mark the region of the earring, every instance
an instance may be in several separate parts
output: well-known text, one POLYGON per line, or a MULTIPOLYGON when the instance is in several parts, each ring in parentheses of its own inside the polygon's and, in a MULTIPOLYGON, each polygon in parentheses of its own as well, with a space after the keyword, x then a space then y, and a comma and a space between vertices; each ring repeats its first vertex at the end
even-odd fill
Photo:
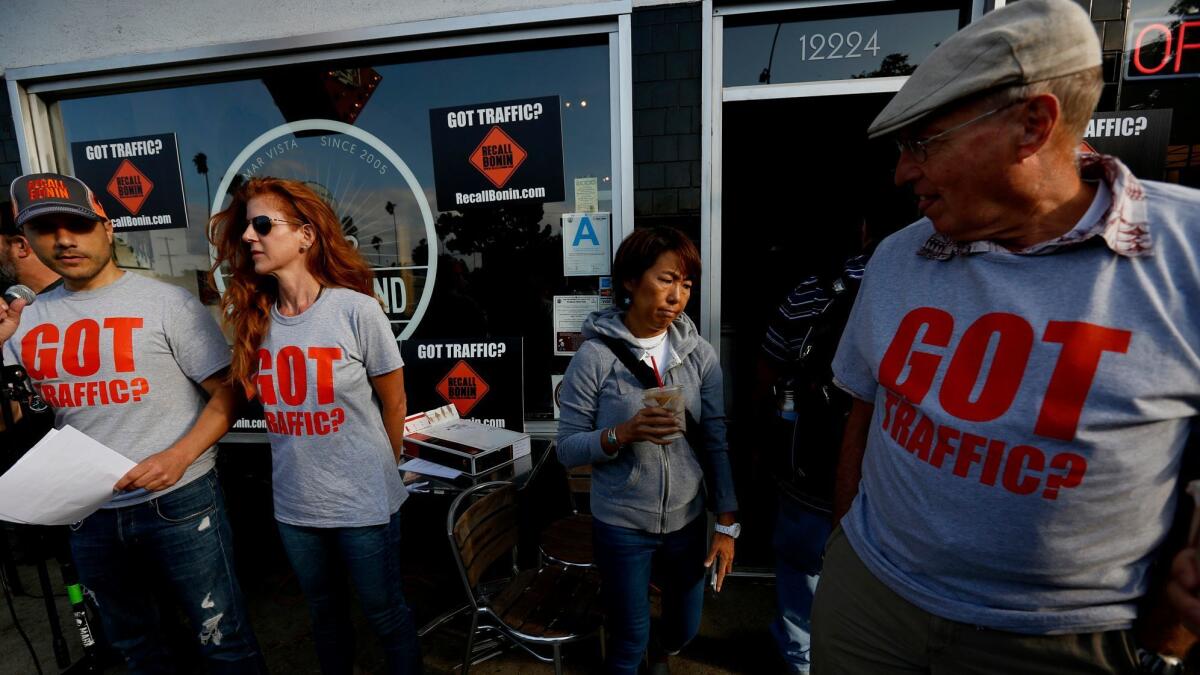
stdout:
POLYGON ((304 253, 307 249, 309 247, 303 246, 302 245, 299 249, 300 254, 301 253, 304 253))

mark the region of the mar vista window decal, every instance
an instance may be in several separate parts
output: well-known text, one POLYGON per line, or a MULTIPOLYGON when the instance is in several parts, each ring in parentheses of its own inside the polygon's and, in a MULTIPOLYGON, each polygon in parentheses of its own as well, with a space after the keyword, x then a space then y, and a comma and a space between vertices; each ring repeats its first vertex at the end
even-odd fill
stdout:
MULTIPOLYGON (((329 203, 341 221, 344 235, 373 268, 375 293, 382 300, 398 342, 414 333, 431 302, 436 274, 438 241, 429 200, 414 173, 397 152, 373 134, 348 124, 328 119, 307 119, 280 125, 267 131, 246 146, 228 167, 214 196, 213 213, 223 209, 227 193, 251 177, 270 176, 304 182, 329 203)), ((225 292, 226 273, 218 274, 213 278, 219 292, 225 292)))

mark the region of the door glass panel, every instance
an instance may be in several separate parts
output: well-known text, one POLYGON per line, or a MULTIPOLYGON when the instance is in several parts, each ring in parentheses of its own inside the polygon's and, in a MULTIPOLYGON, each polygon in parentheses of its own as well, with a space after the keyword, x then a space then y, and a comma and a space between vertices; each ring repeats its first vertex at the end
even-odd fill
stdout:
POLYGON ((725 19, 723 38, 723 73, 725 86, 850 79, 909 75, 941 41, 958 30, 969 18, 969 9, 960 2, 931 2, 925 1, 844 6, 770 14, 734 15, 725 19))
MULTIPOLYGON (((791 448, 793 427, 777 414, 780 401, 773 387, 793 373, 766 361, 762 347, 768 322, 796 284, 814 275, 828 284, 838 275, 847 259, 863 250, 864 234, 877 237, 917 220, 915 204, 907 192, 893 186, 892 173, 898 155, 891 142, 867 141, 865 129, 890 98, 890 94, 860 95, 727 103, 724 107, 722 232, 721 345, 726 376, 731 447, 742 521, 769 524, 775 519, 777 475, 791 448), (762 161, 765 157, 804 158, 800 161, 762 161), (797 129, 812 129, 820 132, 789 133, 797 129)), ((751 566, 766 566, 772 561, 771 526, 748 529, 739 545, 739 562, 751 566)), ((819 429, 824 420, 814 418, 814 411, 801 408, 795 411, 803 439, 817 436, 803 433, 803 424, 819 429)), ((804 452, 834 452, 831 448, 811 447, 804 452)))

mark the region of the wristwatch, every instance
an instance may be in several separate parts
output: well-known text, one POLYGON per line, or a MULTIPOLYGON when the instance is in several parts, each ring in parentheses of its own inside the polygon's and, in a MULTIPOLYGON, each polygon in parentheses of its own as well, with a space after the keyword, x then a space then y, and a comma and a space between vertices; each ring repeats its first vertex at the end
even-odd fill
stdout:
POLYGON ((741 524, 736 522, 731 525, 727 526, 717 523, 714 526, 715 532, 726 535, 734 539, 738 538, 741 532, 741 524))

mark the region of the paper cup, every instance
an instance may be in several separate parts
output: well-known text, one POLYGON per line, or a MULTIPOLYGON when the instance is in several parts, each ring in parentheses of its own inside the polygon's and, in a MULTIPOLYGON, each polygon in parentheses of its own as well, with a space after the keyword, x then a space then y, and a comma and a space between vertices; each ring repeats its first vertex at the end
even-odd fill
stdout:
POLYGON ((659 407, 664 408, 673 413, 680 431, 664 437, 664 440, 674 440, 683 437, 682 430, 686 427, 685 415, 684 389, 682 385, 670 385, 643 390, 643 402, 645 407, 659 407))

